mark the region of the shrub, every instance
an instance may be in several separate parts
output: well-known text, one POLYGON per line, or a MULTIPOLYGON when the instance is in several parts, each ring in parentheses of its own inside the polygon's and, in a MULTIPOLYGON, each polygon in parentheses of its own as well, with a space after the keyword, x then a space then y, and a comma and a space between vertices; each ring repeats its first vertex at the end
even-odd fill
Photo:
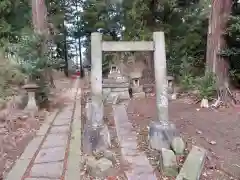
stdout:
POLYGON ((16 64, 15 64, 9 59, 3 56, 5 55, 1 54, 0 55, 0 98, 4 98, 8 96, 12 96, 14 93, 15 95, 16 89, 13 88, 20 85, 21 85, 24 83, 25 75, 21 72, 20 67, 16 64))
POLYGON ((214 97, 216 93, 216 79, 214 75, 215 74, 210 73, 206 73, 208 74, 204 74, 206 75, 202 77, 196 79, 196 87, 199 92, 199 96, 202 100, 204 98, 206 99, 210 99, 214 97))

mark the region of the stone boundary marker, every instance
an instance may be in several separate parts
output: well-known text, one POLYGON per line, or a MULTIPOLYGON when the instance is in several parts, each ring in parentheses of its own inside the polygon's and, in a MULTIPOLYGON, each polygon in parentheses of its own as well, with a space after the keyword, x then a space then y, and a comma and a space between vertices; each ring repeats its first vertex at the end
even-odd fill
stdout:
POLYGON ((116 126, 117 135, 120 142, 121 152, 122 155, 124 160, 125 160, 129 163, 130 167, 125 171, 126 177, 127 175, 128 180, 157 180, 157 178, 155 174, 154 175, 154 170, 150 164, 146 156, 143 152, 139 151, 137 145, 137 135, 135 131, 133 131, 133 129, 132 125, 128 119, 127 113, 126 110, 125 105, 121 104, 123 105, 117 105, 113 106, 115 124, 116 126))
POLYGON ((80 177, 80 170, 82 169, 81 164, 83 164, 83 157, 81 153, 81 144, 82 146, 81 137, 81 89, 78 89, 77 95, 76 97, 75 110, 73 116, 73 121, 71 127, 71 132, 69 150, 68 157, 65 175, 65 180, 72 180, 79 179, 80 177))
MULTIPOLYGON (((42 171, 47 171, 51 170, 47 168, 49 164, 49 158, 59 158, 58 155, 53 153, 54 151, 49 150, 49 148, 62 149, 64 148, 65 154, 64 162, 62 162, 62 167, 67 167, 66 170, 61 171, 62 168, 59 166, 58 170, 62 172, 58 173, 65 175, 67 180, 76 179, 76 175, 79 178, 81 173, 77 174, 80 170, 79 165, 75 165, 77 160, 80 164, 80 158, 81 138, 81 128, 81 120, 80 122, 81 114, 81 110, 79 111, 80 106, 81 108, 80 95, 81 91, 78 87, 79 83, 79 80, 76 80, 73 85, 68 92, 70 98, 75 101, 71 103, 67 104, 66 108, 63 109, 63 111, 56 110, 47 117, 44 123, 36 134, 36 136, 28 145, 23 153, 17 161, 5 179, 6 180, 32 180, 41 179, 42 171), (60 139, 58 140, 62 140, 60 136, 63 136, 64 130, 67 125, 61 126, 70 119, 72 133, 68 138, 67 142, 71 141, 69 146, 71 150, 67 153, 68 148, 68 143, 62 147, 50 147, 49 141, 52 137, 57 135, 60 139), (39 174, 40 177, 32 178, 26 178, 26 173, 32 173, 39 174), (69 173, 73 176, 68 177, 69 173), (69 162, 66 163, 66 157, 69 162), (42 158, 43 153, 45 155, 42 158), (75 169, 72 169, 74 165, 75 169), (44 167, 46 169, 41 169, 44 167), (65 116, 65 112, 67 113, 65 116), (47 145, 48 147, 44 147, 47 145), (58 135, 56 134, 61 133, 58 135), (46 163, 44 164, 40 163, 46 163)), ((61 146, 61 141, 59 141, 58 145, 61 146)))
POLYGON ((206 157, 206 153, 207 153, 205 149, 195 146, 193 146, 192 149, 189 154, 179 174, 176 179, 177 180, 199 180, 200 178, 202 169, 203 169, 205 157, 206 157))

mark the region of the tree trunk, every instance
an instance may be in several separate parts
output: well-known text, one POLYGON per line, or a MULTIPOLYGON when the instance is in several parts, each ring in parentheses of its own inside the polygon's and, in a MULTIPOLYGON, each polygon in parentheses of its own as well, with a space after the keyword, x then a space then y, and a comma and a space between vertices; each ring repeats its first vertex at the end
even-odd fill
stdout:
POLYGON ((32 0, 32 18, 34 30, 36 33, 44 35, 48 34, 48 30, 47 15, 47 9, 45 4, 45 0, 32 0))
POLYGON ((65 31, 64 34, 64 58, 65 62, 64 71, 66 77, 69 77, 68 64, 68 58, 67 43, 67 37, 66 30, 63 31, 65 31))
MULTIPOLYGON (((32 0, 32 17, 33 25, 35 33, 36 33, 43 36, 44 37, 44 41, 42 45, 42 53, 44 53, 45 54, 48 50, 48 45, 49 33, 50 35, 49 31, 47 17, 47 8, 45 4, 45 0, 32 0)), ((48 78, 52 87, 55 87, 52 75, 52 69, 50 68, 46 68, 47 73, 45 74, 48 74, 48 78)))
MULTIPOLYGON (((231 12, 232 2, 232 0, 212 0, 212 4, 209 19, 208 37, 207 44, 206 66, 206 73, 212 72, 216 75, 217 85, 218 90, 220 90, 224 89, 225 85, 228 84, 228 75, 229 65, 227 59, 219 55, 220 52, 226 45, 223 35, 225 31, 228 18, 231 12)), ((226 100, 226 97, 223 97, 223 100, 226 100)))

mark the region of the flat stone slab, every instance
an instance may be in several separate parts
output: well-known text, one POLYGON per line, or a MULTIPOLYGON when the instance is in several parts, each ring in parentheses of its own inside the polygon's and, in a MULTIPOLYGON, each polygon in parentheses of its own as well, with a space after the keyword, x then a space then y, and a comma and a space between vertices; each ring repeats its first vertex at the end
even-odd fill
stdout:
POLYGON ((56 179, 42 178, 27 178, 23 180, 59 180, 61 179, 56 179))
POLYGON ((34 138, 28 145, 25 149, 23 153, 22 154, 19 159, 29 159, 33 158, 33 157, 35 153, 38 149, 41 144, 42 141, 44 137, 42 136, 38 136, 34 138))
POLYGON ((137 93, 133 93, 133 97, 136 98, 145 98, 146 96, 144 92, 135 92, 137 93))
POLYGON ((34 162, 37 163, 44 163, 49 162, 60 161, 64 160, 65 154, 65 152, 66 148, 64 147, 55 147, 53 148, 43 149, 39 151, 39 152, 34 162))
POLYGON ((22 177, 26 171, 28 166, 31 161, 31 159, 18 159, 16 163, 15 164, 12 169, 4 180, 19 180, 21 176, 22 177))
POLYGON ((64 125, 62 126, 53 126, 50 130, 50 134, 63 134, 71 132, 70 131, 70 126, 68 125, 64 125))
POLYGON ((62 146, 66 147, 68 138, 67 134, 49 134, 46 139, 42 146, 42 148, 46 148, 57 147, 62 146))
POLYGON ((71 116, 73 112, 74 107, 74 103, 71 102, 67 107, 63 109, 61 113, 59 115, 60 118, 68 118, 70 114, 70 116, 71 116))
POLYGON ((70 139, 69 151, 68 156, 66 169, 65 176, 64 180, 70 180, 79 179, 81 175, 81 170, 83 167, 85 163, 83 156, 80 151, 82 142, 80 141, 82 140, 81 135, 82 131, 81 133, 81 89, 79 89, 77 93, 76 103, 75 107, 76 106, 73 119, 72 126, 71 141, 70 139))
POLYGON ((43 136, 47 133, 49 128, 51 124, 54 120, 56 118, 57 114, 59 111, 60 110, 55 110, 54 112, 50 113, 50 114, 44 122, 44 124, 42 124, 41 128, 37 131, 36 135, 39 136, 43 136))
POLYGON ((137 147, 137 139, 136 141, 137 135, 135 131, 134 131, 131 123, 129 122, 126 110, 125 105, 117 105, 113 107, 115 124, 116 126, 117 135, 120 142, 121 150, 123 157, 129 164, 130 162, 130 168, 125 172, 128 179, 129 180, 147 180, 145 179, 153 180, 157 180, 157 178, 155 174, 154 175, 154 170, 150 164, 145 154, 144 153, 139 151, 137 147))
POLYGON ((63 125, 67 125, 71 123, 72 117, 71 119, 72 115, 73 114, 69 114, 69 116, 67 117, 60 117, 60 116, 56 118, 53 124, 54 126, 58 125, 59 126, 63 125))
POLYGON ((127 83, 128 81, 128 79, 103 79, 103 84, 110 84, 119 83, 117 84, 122 83, 127 83))
POLYGON ((199 180, 201 175, 201 171, 202 171, 204 165, 204 161, 206 156, 206 150, 202 148, 195 146, 194 145, 188 156, 184 164, 183 165, 182 169, 181 169, 179 174, 176 179, 177 180, 199 180))
POLYGON ((54 162, 50 163, 46 163, 38 164, 34 164, 32 168, 31 169, 30 173, 30 177, 45 178, 49 178, 53 179, 53 178, 57 179, 61 177, 63 172, 63 162, 54 162))
POLYGON ((127 91, 128 93, 128 87, 124 88, 112 88, 111 91, 114 92, 122 92, 127 91))
POLYGON ((115 83, 117 84, 112 83, 110 84, 103 84, 103 88, 128 88, 129 87, 129 83, 120 83, 122 84, 115 83))

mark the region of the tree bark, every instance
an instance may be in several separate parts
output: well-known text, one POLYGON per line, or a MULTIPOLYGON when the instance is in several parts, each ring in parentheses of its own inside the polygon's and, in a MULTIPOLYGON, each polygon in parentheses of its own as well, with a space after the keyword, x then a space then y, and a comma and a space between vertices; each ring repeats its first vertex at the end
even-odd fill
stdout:
MULTIPOLYGON (((32 0, 32 17, 34 32, 44 37, 44 41, 42 45, 42 53, 44 53, 45 54, 48 50, 48 44, 49 34, 49 28, 47 18, 47 8, 45 2, 45 0, 32 0)), ((52 75, 52 69, 48 67, 46 69, 50 83, 52 87, 55 87, 52 75)))
POLYGON ((45 0, 32 0, 32 18, 34 31, 39 34, 45 35, 48 34, 48 30, 47 15, 47 9, 45 4, 45 0))
POLYGON ((220 90, 225 87, 226 82, 228 85, 228 76, 229 64, 226 58, 223 57, 219 55, 220 52, 226 45, 223 35, 225 31, 228 18, 231 12, 232 2, 232 0, 212 0, 212 4, 209 19, 208 37, 207 42, 206 66, 206 73, 207 73, 211 72, 215 74, 217 79, 216 80, 218 90, 220 90))
POLYGON ((67 43, 67 34, 65 29, 64 32, 65 30, 64 35, 64 58, 65 62, 64 71, 66 77, 69 77, 68 62, 68 58, 67 43))

